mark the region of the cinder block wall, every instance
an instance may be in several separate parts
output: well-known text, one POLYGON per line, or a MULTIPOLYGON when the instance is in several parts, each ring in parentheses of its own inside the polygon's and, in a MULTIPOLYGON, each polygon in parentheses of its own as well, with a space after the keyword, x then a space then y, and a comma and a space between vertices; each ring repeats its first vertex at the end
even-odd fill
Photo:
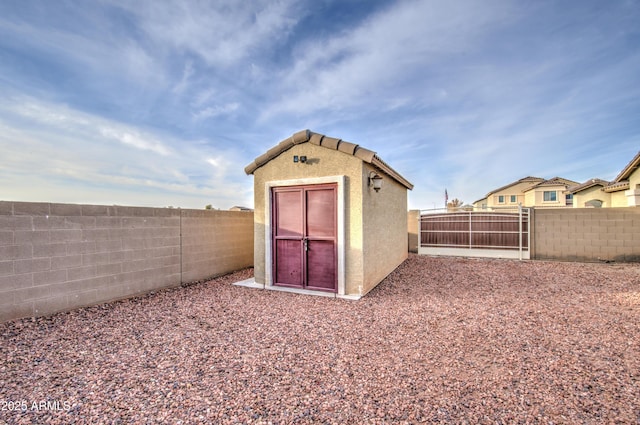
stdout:
POLYGON ((182 210, 182 282, 188 282, 203 279, 248 267, 253 265, 253 239, 254 235, 253 222, 254 217, 253 212, 239 211, 193 210, 182 210))
POLYGON ((0 202, 0 322, 22 317, 38 316, 127 297, 157 289, 176 286, 181 283, 221 274, 251 265, 252 255, 253 214, 244 212, 208 212, 200 217, 199 211, 158 208, 11 202, 0 202), (220 253, 229 246, 232 254, 224 254, 222 261, 212 258, 207 268, 206 253, 220 253), (238 231, 246 249, 229 232, 229 228, 238 231), (215 237, 215 227, 219 228, 222 237, 215 237), (198 233, 199 224, 206 230, 198 233), (184 247, 181 232, 186 236, 184 247), (251 234, 251 241, 247 240, 246 234, 251 234))
POLYGON ((535 209, 534 216, 532 258, 539 259, 553 259, 575 261, 616 261, 636 262, 640 261, 640 208, 583 208, 561 209, 535 209))

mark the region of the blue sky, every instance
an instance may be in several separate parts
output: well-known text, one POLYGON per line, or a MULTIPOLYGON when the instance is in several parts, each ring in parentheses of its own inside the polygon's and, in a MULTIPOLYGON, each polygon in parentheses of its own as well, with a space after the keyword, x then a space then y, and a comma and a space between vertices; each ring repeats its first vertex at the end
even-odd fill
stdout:
POLYGON ((548 178, 560 176, 581 182, 596 176, 611 181, 640 149, 640 0, 527 1, 475 0, 375 1, 357 0, 153 1, 0 1, 0 200, 84 203, 201 208, 208 204, 224 210, 234 205, 253 206, 252 177, 244 174, 243 167, 281 140, 304 128, 356 143, 374 151, 416 186, 409 196, 409 208, 432 208, 443 204, 445 187, 451 197, 472 203, 488 191, 528 175, 548 178))

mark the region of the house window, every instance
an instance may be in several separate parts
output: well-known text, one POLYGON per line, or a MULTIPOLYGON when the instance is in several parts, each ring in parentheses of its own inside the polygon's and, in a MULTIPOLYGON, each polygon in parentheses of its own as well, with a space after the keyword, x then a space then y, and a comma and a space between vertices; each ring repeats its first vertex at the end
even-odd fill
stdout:
POLYGON ((517 196, 515 195, 510 195, 510 202, 512 203, 516 203, 517 199, 517 196))
POLYGON ((567 206, 572 206, 573 204, 573 194, 567 194, 565 198, 565 202, 567 206))
POLYGON ((501 204, 505 203, 505 196, 503 195, 499 195, 498 198, 498 203, 501 204))
POLYGON ((557 200, 557 195, 556 191, 544 191, 543 194, 543 201, 546 202, 556 202, 557 200))

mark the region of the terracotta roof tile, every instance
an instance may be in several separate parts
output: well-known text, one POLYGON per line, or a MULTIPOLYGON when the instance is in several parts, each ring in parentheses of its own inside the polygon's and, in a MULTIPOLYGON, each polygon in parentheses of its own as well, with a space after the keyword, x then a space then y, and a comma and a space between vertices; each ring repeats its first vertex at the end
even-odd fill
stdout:
POLYGON ((354 156, 364 161, 364 162, 371 163, 373 159, 376 154, 374 152, 362 147, 358 147, 354 153, 354 156))
POLYGON ((309 141, 312 144, 320 146, 322 141, 324 137, 323 135, 315 133, 313 133, 310 138, 309 141))
POLYGON ((343 141, 341 141, 338 146, 338 150, 345 153, 352 155, 356 152, 355 151, 358 147, 358 145, 349 142, 343 141))
POLYGON ((548 186, 555 186, 562 185, 568 187, 576 186, 580 183, 559 177, 553 177, 553 178, 540 182, 526 189, 525 192, 533 189, 537 187, 548 186))
POLYGON ((292 139, 294 144, 298 144, 303 143, 308 141, 311 133, 309 130, 303 130, 293 134, 291 138, 292 139))
POLYGON ((338 149, 338 144, 340 143, 340 139, 325 136, 322 140, 321 146, 336 150, 338 149))

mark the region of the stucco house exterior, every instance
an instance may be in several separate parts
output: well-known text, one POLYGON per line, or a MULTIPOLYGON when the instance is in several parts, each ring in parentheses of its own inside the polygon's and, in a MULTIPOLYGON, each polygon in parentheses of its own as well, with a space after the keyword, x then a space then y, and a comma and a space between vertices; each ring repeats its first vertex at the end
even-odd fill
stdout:
POLYGON ((611 207, 629 207, 640 206, 640 171, 638 171, 640 164, 640 150, 635 156, 623 169, 614 180, 602 189, 604 193, 609 194, 611 207))
POLYGON ((485 197, 474 202, 473 205, 475 209, 484 209, 498 207, 516 207, 520 204, 525 207, 552 208, 567 207, 572 205, 572 195, 565 193, 569 187, 577 185, 579 183, 559 177, 555 177, 551 179, 545 179, 538 177, 528 176, 506 185, 491 191, 485 197))
POLYGON ((578 185, 579 183, 571 180, 559 177, 554 178, 543 181, 525 190, 525 201, 522 206, 541 208, 557 208, 572 207, 573 201, 573 196, 566 191, 571 187, 578 185))
POLYGON ((603 191, 603 188, 607 186, 610 182, 597 178, 593 178, 581 184, 568 189, 568 192, 573 195, 573 208, 590 208, 611 207, 611 195, 603 191))
POLYGON ((637 153, 631 161, 627 164, 613 181, 609 182, 597 178, 591 179, 575 187, 569 188, 567 192, 572 194, 574 198, 574 207, 578 208, 587 207, 600 207, 604 208, 615 207, 629 207, 640 206, 640 171, 637 170, 640 165, 640 152, 637 153))
POLYGON ((245 167, 245 173, 254 175, 254 275, 255 285, 270 289, 358 299, 372 289, 407 258, 407 192, 414 186, 373 152, 356 144, 309 131, 303 130, 282 141, 245 167))

